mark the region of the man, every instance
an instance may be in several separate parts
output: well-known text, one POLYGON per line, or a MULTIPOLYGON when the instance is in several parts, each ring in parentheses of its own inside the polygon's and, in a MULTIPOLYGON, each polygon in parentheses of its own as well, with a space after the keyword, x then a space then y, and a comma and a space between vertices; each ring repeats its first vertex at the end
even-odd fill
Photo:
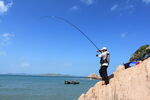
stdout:
POLYGON ((101 77, 102 77, 102 80, 106 83, 102 84, 105 85, 109 84, 109 81, 107 73, 107 69, 109 65, 110 60, 110 56, 109 52, 108 52, 106 47, 104 47, 100 50, 97 51, 102 53, 98 55, 95 56, 100 57, 100 68, 99 72, 101 77))

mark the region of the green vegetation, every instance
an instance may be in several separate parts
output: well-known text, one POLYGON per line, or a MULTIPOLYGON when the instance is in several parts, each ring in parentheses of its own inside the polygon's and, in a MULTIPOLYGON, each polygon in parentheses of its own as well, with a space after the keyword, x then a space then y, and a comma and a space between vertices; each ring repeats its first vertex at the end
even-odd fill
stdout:
POLYGON ((134 53, 130 59, 130 61, 131 61, 138 60, 136 59, 142 60, 143 55, 150 52, 150 45, 146 45, 142 46, 134 53))

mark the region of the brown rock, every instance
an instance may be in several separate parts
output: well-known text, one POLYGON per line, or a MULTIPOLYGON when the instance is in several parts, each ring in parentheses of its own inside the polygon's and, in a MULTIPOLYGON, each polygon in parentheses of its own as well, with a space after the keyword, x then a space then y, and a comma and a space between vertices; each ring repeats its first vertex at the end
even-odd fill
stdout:
POLYGON ((142 62, 138 65, 137 66, 126 69, 125 70, 123 66, 118 67, 116 72, 112 73, 114 74, 114 77, 110 79, 110 83, 107 85, 102 85, 102 81, 99 82, 95 84, 95 86, 90 89, 89 89, 87 93, 80 96, 78 100, 150 100, 150 58, 142 62))
POLYGON ((102 78, 98 75, 94 74, 91 74, 87 77, 92 79, 96 79, 100 80, 102 78))

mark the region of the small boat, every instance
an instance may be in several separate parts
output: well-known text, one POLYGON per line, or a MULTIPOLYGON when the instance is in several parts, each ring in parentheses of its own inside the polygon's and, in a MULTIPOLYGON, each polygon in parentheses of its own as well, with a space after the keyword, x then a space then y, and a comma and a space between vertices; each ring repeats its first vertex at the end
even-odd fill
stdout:
POLYGON ((80 84, 80 82, 74 81, 65 81, 64 84, 72 84, 77 85, 75 84, 80 84))

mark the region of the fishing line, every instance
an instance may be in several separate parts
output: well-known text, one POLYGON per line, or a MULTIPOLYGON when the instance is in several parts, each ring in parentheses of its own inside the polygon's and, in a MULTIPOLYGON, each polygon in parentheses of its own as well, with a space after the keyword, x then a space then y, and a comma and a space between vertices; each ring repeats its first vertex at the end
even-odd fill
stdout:
POLYGON ((55 16, 46 16, 42 18, 53 18, 58 19, 68 24, 76 29, 88 40, 89 40, 90 44, 91 42, 94 47, 98 50, 99 50, 99 49, 95 43, 84 33, 81 29, 69 21, 61 17, 55 16))

